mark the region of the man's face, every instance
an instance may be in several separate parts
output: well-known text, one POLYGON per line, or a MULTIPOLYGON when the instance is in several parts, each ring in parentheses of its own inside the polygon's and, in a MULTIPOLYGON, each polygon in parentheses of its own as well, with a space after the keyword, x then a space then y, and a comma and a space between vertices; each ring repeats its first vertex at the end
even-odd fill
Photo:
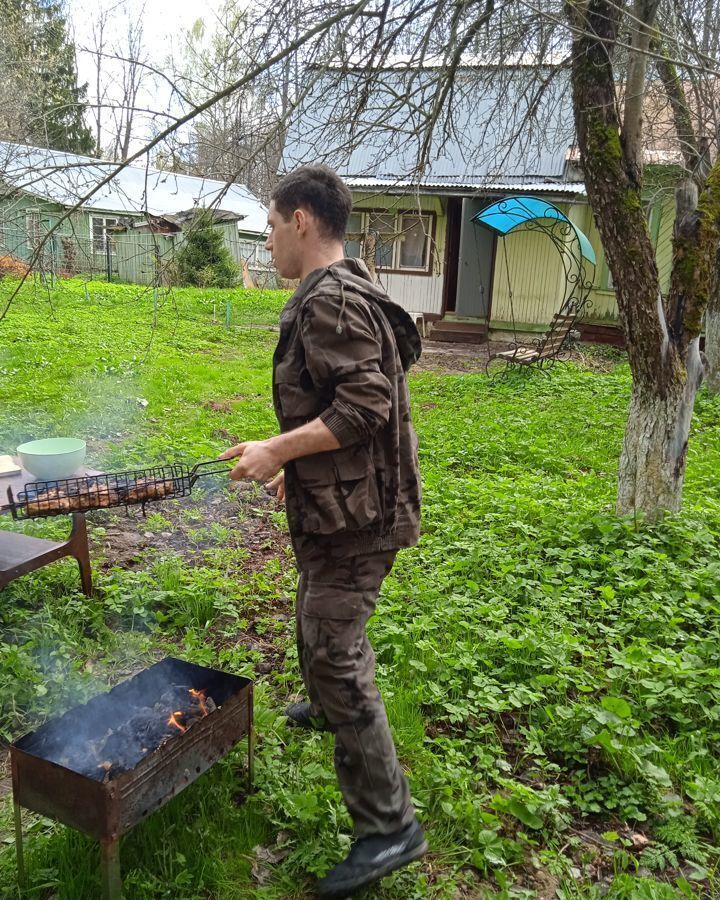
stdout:
POLYGON ((269 235, 266 240, 265 248, 271 251, 274 264, 281 277, 289 279, 295 279, 300 277, 302 270, 302 257, 304 245, 303 239, 306 228, 305 216, 302 210, 297 210, 286 221, 275 206, 275 202, 271 201, 268 214, 269 235))

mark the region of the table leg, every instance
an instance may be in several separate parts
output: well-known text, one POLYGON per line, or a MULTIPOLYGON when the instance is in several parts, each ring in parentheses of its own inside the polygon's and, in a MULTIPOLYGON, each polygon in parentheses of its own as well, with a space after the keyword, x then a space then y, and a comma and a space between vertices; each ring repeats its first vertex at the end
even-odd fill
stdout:
POLYGON ((73 516, 73 524, 69 542, 73 555, 79 566, 83 591, 88 597, 92 595, 92 573, 89 552, 89 547, 85 517, 83 513, 75 512, 73 516))

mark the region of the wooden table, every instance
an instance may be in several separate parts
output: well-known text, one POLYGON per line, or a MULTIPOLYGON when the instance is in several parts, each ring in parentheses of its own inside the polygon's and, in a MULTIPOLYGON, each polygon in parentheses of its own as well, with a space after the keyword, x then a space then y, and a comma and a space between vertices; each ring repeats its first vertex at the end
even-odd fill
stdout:
MULTIPOLYGON (((0 529, 0 590, 16 578, 33 571, 57 560, 67 557, 74 557, 79 565, 83 592, 90 597, 92 593, 92 580, 87 532, 84 513, 74 512, 72 516, 72 528, 68 539, 62 543, 16 533, 0 529)), ((8 496, 8 488, 11 487, 14 496, 24 489, 25 484, 32 482, 35 477, 24 470, 19 474, 0 478, 0 514, 11 512, 8 496)), ((100 474, 94 470, 82 468, 76 473, 77 477, 100 474)))

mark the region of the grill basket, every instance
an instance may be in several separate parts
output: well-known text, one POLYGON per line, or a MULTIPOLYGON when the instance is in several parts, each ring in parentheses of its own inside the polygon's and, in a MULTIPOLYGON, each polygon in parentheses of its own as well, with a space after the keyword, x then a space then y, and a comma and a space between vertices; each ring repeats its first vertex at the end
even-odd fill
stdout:
POLYGON ((184 464, 167 465, 109 474, 26 483, 24 490, 14 497, 9 487, 8 494, 12 514, 15 519, 36 518, 139 504, 144 508, 146 503, 160 500, 175 499, 189 495, 198 477, 204 475, 228 473, 227 465, 218 468, 218 460, 209 460, 197 464, 191 468, 184 464))

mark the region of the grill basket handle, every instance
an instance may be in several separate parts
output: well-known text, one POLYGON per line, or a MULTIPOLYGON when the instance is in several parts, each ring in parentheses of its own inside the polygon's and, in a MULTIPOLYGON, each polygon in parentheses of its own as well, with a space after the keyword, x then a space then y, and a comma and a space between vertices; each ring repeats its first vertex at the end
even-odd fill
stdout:
POLYGON ((7 495, 9 503, 9 506, 12 517, 16 520, 18 519, 16 499, 13 494, 12 488, 9 485, 7 488, 7 495))
POLYGON ((213 459, 200 462, 193 466, 189 473, 189 482, 192 487, 199 477, 218 474, 228 474, 230 470, 226 463, 233 461, 213 459), (213 466, 216 468, 204 468, 213 466))

